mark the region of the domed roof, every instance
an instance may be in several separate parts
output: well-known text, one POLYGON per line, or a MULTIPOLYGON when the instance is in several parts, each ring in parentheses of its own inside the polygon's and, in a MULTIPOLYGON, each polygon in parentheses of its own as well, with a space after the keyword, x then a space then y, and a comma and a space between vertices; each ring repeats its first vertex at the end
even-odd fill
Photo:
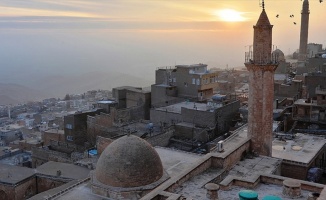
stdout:
POLYGON ((277 60, 280 61, 284 62, 285 60, 285 56, 283 52, 279 49, 275 49, 272 53, 273 56, 277 57, 277 60))
POLYGON ((152 183, 160 179, 163 175, 163 168, 162 163, 158 154, 155 150, 149 143, 142 139, 135 136, 131 135, 129 136, 125 136, 118 139, 113 142, 104 150, 99 159, 97 163, 95 174, 97 180, 103 184, 115 187, 121 187, 125 188, 134 187, 144 186, 152 183))
POLYGON ((279 49, 276 49, 272 52, 275 54, 283 55, 284 57, 284 53, 279 49))

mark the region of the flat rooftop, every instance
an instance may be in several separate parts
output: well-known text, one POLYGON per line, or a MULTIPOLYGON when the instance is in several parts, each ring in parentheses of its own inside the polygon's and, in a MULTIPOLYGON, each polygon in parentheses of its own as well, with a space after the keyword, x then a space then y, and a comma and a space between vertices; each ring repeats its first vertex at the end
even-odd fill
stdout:
POLYGON ((308 100, 304 99, 299 99, 295 101, 294 104, 295 105, 311 106, 317 106, 317 102, 315 101, 311 101, 310 103, 306 102, 308 100))
POLYGON ((64 130, 54 129, 50 129, 43 132, 49 133, 58 134, 64 134, 64 130))
POLYGON ((202 103, 186 102, 182 102, 180 103, 179 103, 164 107, 156 108, 156 110, 164 111, 173 113, 177 113, 181 114, 181 107, 195 110, 196 109, 202 111, 207 111, 208 109, 207 104, 202 103))
POLYGON ((15 166, 11 165, 3 164, 0 163, 0 182, 4 183, 15 184, 28 178, 34 175, 35 174, 35 170, 30 168, 15 166))
MULTIPOLYGON (((54 198, 52 199, 69 200, 98 200, 111 199, 109 198, 102 197, 92 193, 90 183, 90 181, 81 184, 54 198)), ((70 185, 66 184, 60 187, 52 189, 53 193, 53 194, 47 191, 39 194, 38 195, 31 198, 33 200, 43 200, 47 197, 52 196, 52 195, 64 190, 70 185)))
POLYGON ((224 148, 224 151, 222 152, 218 152, 217 149, 213 150, 211 153, 217 156, 222 157, 226 157, 232 152, 244 143, 248 141, 247 132, 248 126, 246 125, 243 126, 234 131, 234 133, 226 139, 225 139, 223 144, 224 148))
MULTIPOLYGON (((225 179, 220 182, 223 186, 224 184, 228 185, 230 181, 231 181, 235 178, 243 180, 247 180, 251 182, 255 182, 259 178, 260 174, 273 174, 280 166, 281 160, 269 157, 261 156, 258 157, 248 158, 244 160, 237 163, 229 172, 225 179)), ((218 179, 225 170, 214 168, 210 168, 205 171, 193 177, 187 181, 183 183, 180 187, 178 187, 174 193, 180 194, 186 198, 199 199, 207 199, 205 185, 210 182, 218 183, 220 180, 218 179)), ((241 190, 236 187, 233 187, 237 189, 231 192, 219 190, 219 199, 237 199, 238 195, 237 193, 241 190)), ((261 192, 266 195, 268 194, 268 190, 261 192)))
POLYGON ((88 177, 89 175, 90 169, 84 168, 86 167, 81 167, 73 164, 63 163, 50 161, 36 168, 36 172, 39 174, 41 174, 51 176, 56 176, 58 170, 62 171, 60 177, 64 178, 77 179, 84 179, 88 177))
POLYGON ((198 161, 202 156, 202 155, 190 153, 174 149, 167 148, 161 147, 155 147, 155 149, 159 155, 163 165, 163 167, 170 176, 171 177, 173 177, 177 175, 181 172, 188 168, 198 161))
MULTIPOLYGON (((267 184, 260 183, 253 190, 258 193, 258 198, 261 199, 266 196, 269 195, 277 196, 279 197, 283 200, 293 200, 293 198, 291 198, 287 197, 282 194, 283 188, 281 185, 267 184)), ((230 200, 234 199, 238 199, 238 193, 242 190, 248 190, 247 188, 235 186, 231 186, 230 190, 225 191, 221 190, 219 190, 218 194, 220 199, 226 200, 230 199, 230 200)), ((309 192, 305 190, 301 190, 301 197, 295 198, 297 200, 307 200, 309 192)), ((205 198, 199 198, 205 200, 208 198, 203 197, 205 198)))
POLYGON ((280 140, 277 138, 275 138, 272 144, 272 157, 277 158, 283 159, 288 161, 297 162, 301 163, 306 164, 310 163, 317 153, 322 149, 326 142, 326 138, 325 140, 324 137, 320 137, 318 136, 299 133, 295 134, 295 138, 292 140, 280 140))

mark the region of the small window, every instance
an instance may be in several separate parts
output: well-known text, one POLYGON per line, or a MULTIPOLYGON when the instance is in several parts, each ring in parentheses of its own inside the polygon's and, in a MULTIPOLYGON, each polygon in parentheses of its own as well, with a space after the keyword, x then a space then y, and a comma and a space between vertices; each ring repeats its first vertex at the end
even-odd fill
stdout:
POLYGON ((200 86, 200 79, 198 78, 196 82, 198 86, 199 84, 200 86))
POLYGON ((192 84, 196 84, 196 79, 194 78, 192 78, 192 84))
POLYGON ((67 141, 73 141, 73 136, 69 135, 67 137, 67 141))
POLYGON ((72 126, 72 124, 66 124, 66 128, 69 129, 73 129, 72 126))

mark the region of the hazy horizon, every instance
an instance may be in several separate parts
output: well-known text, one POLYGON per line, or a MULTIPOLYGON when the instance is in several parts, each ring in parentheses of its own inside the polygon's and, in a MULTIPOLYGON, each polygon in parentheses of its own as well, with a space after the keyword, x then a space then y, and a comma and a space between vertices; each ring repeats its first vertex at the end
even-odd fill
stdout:
MULTIPOLYGON (((128 0, 116 1, 64 0, 58 1, 42 0, 20 1, 2 0, 0 4, 2 12, 0 19, 0 41, 2 45, 0 52, 0 83, 15 83, 33 87, 33 81, 51 76, 76 76, 91 72, 115 73, 119 74, 123 73, 141 79, 154 80, 155 68, 183 64, 206 63, 209 67, 230 68, 243 66, 245 49, 252 44, 253 32, 253 26, 256 22, 261 11, 258 0, 236 1, 170 1, 128 0), (228 22, 216 14, 222 9, 232 9, 237 11, 242 18, 236 22, 228 22)), ((302 1, 265 1, 267 14, 273 27, 273 44, 281 49, 286 55, 294 52, 299 47, 300 20, 302 1), (295 18, 290 18, 289 14, 294 14, 295 18), (276 18, 277 13, 280 17, 276 18)), ((309 42, 320 43, 325 47, 326 39, 323 35, 326 31, 325 18, 326 20, 326 4, 316 0, 310 2, 309 42)))

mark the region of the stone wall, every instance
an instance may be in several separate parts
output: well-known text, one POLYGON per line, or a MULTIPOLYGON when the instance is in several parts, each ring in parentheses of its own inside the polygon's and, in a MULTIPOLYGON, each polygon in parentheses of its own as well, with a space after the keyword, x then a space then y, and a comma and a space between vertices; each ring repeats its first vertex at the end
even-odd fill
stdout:
POLYGON ((65 142, 65 138, 64 134, 60 133, 62 132, 58 130, 58 132, 56 133, 50 132, 46 132, 48 131, 43 132, 42 138, 45 146, 48 145, 50 145, 50 142, 51 140, 56 141, 65 142))
POLYGON ((115 113, 115 121, 121 123, 140 120, 142 119, 146 119, 144 118, 145 114, 145 106, 143 105, 139 105, 141 106, 137 106, 123 109, 119 109, 114 111, 115 113))
POLYGON ((32 176, 32 177, 17 184, 18 185, 1 184, 0 182, 0 199, 3 200, 21 200, 29 198, 34 195, 36 194, 36 180, 35 176, 32 176))
POLYGON ((61 162, 68 163, 72 163, 83 158, 84 158, 84 154, 85 148, 71 143, 64 143, 53 141, 51 141, 49 146, 41 148, 34 148, 33 150, 32 157, 32 161, 36 160, 35 166, 39 166, 37 165, 36 164, 38 160, 42 165, 44 162, 51 161, 61 162))
POLYGON ((283 176, 292 178, 302 180, 306 180, 307 176, 308 169, 307 166, 301 166, 285 162, 282 162, 281 169, 281 175, 283 176))
POLYGON ((21 183, 15 187, 15 200, 18 200, 27 199, 33 196, 37 193, 36 186, 36 178, 34 177, 27 180, 22 183, 21 183))
POLYGON ((154 107, 161 107, 173 104, 173 103, 178 102, 184 101, 184 99, 181 99, 177 97, 177 89, 175 86, 159 85, 151 85, 151 106, 154 107))
POLYGON ((96 142, 96 137, 99 136, 105 136, 109 137, 110 136, 110 132, 109 128, 113 126, 114 120, 114 115, 115 111, 114 111, 110 114, 101 113, 98 115, 92 116, 88 116, 87 121, 87 134, 88 142, 90 142, 93 146, 96 142))
POLYGON ((111 138, 106 138, 99 136, 97 136, 96 143, 98 154, 98 155, 102 155, 101 154, 107 146, 113 142, 115 140, 109 139, 111 138))
POLYGON ((281 84, 274 84, 274 92, 276 97, 284 97, 293 98, 298 99, 296 98, 301 98, 302 84, 302 82, 300 81, 292 81, 291 85, 281 84))
POLYGON ((51 179, 47 177, 43 176, 37 176, 37 192, 40 193, 57 187, 62 185, 66 183, 68 181, 64 181, 59 179, 51 179))
POLYGON ((192 169, 188 171, 186 171, 179 175, 179 177, 174 184, 171 184, 165 191, 169 192, 173 192, 178 188, 185 182, 191 178, 203 172, 212 166, 212 159, 206 156, 202 158, 202 162, 198 165, 192 169))
POLYGON ((236 115, 239 111, 240 105, 240 101, 238 100, 231 102, 217 109, 216 108, 215 115, 216 121, 217 121, 215 129, 215 133, 218 135, 222 134, 228 131, 231 125, 232 121, 236 115))
POLYGON ((190 109, 182 107, 181 110, 181 115, 184 122, 193 123, 198 126, 203 127, 214 127, 216 122, 215 114, 214 112, 198 110, 190 109))
POLYGON ((3 200, 15 200, 15 192, 14 187, 12 187, 8 185, 0 184, 0 199, 3 200))
POLYGON ((182 123, 180 124, 175 125, 175 136, 180 138, 184 138, 191 139, 189 140, 195 139, 202 142, 207 142, 209 141, 209 137, 208 132, 204 129, 202 128, 192 127, 192 123, 191 126, 182 125, 182 123))
POLYGON ((249 152, 250 145, 250 141, 248 138, 248 140, 238 147, 235 147, 235 151, 234 149, 230 154, 225 157, 217 157, 213 156, 212 159, 212 166, 214 167, 221 168, 226 170, 230 170, 236 163, 240 161, 247 152, 249 152))
POLYGON ((155 146, 159 146, 164 147, 168 146, 170 138, 174 135, 174 130, 169 130, 166 132, 162 133, 158 135, 156 135, 146 138, 146 141, 152 145, 153 147, 155 146))
POLYGON ((307 87, 308 97, 311 98, 316 97, 315 89, 319 84, 322 88, 326 88, 326 75, 307 75, 309 76, 305 76, 305 83, 307 87))
POLYGON ((152 109, 151 108, 150 115, 150 121, 155 124, 161 125, 164 123, 167 125, 176 124, 183 121, 181 114, 177 113, 168 112, 160 110, 152 109))

